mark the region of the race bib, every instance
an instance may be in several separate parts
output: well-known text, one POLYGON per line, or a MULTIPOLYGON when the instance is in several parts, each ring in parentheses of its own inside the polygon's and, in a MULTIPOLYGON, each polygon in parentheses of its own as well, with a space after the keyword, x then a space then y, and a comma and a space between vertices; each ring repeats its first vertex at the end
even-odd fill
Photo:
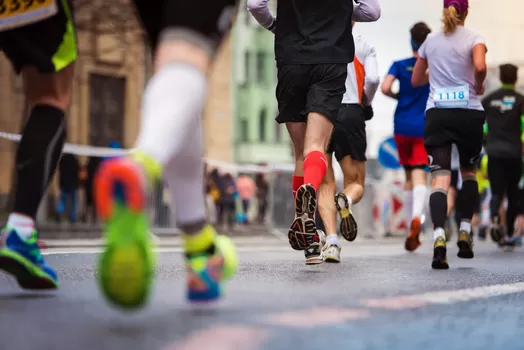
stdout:
POLYGON ((56 2, 58 0, 0 0, 0 32, 19 27, 46 19, 57 14, 58 10, 56 2))
POLYGON ((469 85, 460 85, 458 86, 441 88, 437 88, 434 93, 433 98, 436 108, 460 108, 467 107, 469 103, 469 85))

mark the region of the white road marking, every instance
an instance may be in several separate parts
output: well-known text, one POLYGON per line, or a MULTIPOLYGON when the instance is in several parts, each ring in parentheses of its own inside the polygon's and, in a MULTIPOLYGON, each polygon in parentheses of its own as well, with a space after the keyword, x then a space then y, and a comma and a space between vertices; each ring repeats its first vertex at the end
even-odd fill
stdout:
MULTIPOLYGON (((396 248, 389 246, 363 246, 352 249, 349 247, 343 250, 342 259, 349 259, 358 257, 381 256, 393 256, 404 255, 407 253, 401 248, 396 248)), ((42 255, 60 255, 83 254, 97 254, 101 253, 103 249, 100 247, 74 247, 70 248, 64 247, 56 248, 49 248, 42 251, 42 255)), ((292 250, 288 245, 266 245, 264 246, 237 246, 237 251, 240 253, 253 253, 257 252, 276 253, 294 253, 301 254, 301 252, 292 250)), ((183 247, 160 247, 155 249, 156 252, 161 253, 183 253, 183 247)))
POLYGON ((488 298, 505 295, 520 293, 524 292, 524 282, 516 282, 518 283, 502 284, 455 290, 434 292, 378 299, 370 299, 362 301, 362 305, 370 307, 399 310, 416 308, 434 304, 450 304, 488 298))

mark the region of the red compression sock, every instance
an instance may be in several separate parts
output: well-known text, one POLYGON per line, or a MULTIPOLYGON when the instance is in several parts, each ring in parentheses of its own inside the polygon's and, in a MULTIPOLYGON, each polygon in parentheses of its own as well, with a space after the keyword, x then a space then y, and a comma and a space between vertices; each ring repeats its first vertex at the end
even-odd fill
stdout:
POLYGON ((327 159, 323 153, 319 151, 311 151, 306 157, 304 161, 304 184, 311 184, 317 192, 320 185, 327 170, 327 159))
POLYGON ((304 177, 302 176, 293 176, 292 180, 292 184, 293 198, 295 198, 297 190, 304 184, 304 177))

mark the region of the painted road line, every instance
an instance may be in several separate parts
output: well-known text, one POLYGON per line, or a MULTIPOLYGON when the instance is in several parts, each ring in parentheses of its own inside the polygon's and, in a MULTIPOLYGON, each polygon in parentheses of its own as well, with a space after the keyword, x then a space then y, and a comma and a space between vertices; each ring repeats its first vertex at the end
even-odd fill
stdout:
POLYGON ((238 325, 220 325, 197 331, 192 333, 178 342, 163 348, 162 350, 255 350, 269 338, 270 334, 269 330, 265 329, 238 325))
POLYGON ((317 308, 309 310, 293 312, 285 312, 273 314, 266 317, 261 321, 273 326, 282 326, 296 328, 313 328, 341 323, 346 321, 360 319, 369 317, 369 311, 362 309, 348 309, 331 307, 333 308, 317 308))
MULTIPOLYGON (((367 246, 365 247, 358 247, 358 249, 349 249, 343 250, 342 258, 347 259, 360 257, 383 256, 392 256, 407 255, 403 248, 393 249, 392 247, 382 246, 367 246)), ((49 248, 42 251, 42 255, 60 255, 83 254, 99 254, 104 250, 99 247, 74 247, 68 248, 64 247, 62 248, 49 248)), ((278 246, 271 245, 267 246, 238 246, 236 250, 240 253, 253 253, 257 252, 262 253, 297 253, 287 246, 278 246)), ((180 247, 159 247, 154 250, 158 253, 182 253, 183 249, 180 247)))
POLYGON ((412 295, 378 299, 370 299, 362 301, 361 304, 369 307, 396 310, 409 309, 422 307, 435 304, 450 304, 494 297, 499 296, 524 292, 524 282, 492 285, 465 289, 424 293, 412 295))

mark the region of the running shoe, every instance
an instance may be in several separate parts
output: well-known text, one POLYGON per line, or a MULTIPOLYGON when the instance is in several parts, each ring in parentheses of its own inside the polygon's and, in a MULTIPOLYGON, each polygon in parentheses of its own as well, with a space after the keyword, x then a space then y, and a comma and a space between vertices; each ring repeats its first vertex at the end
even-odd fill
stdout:
POLYGON ((345 239, 351 242, 355 240, 357 236, 358 232, 358 228, 357 223, 351 210, 347 196, 342 192, 335 195, 335 203, 336 207, 341 219, 340 228, 340 232, 345 239))
POLYGON ((458 257, 464 259, 470 259, 474 258, 473 245, 473 235, 467 231, 465 230, 461 230, 458 235, 458 239, 457 244, 459 250, 457 254, 458 257))
POLYGON ((288 237, 290 245, 294 250, 306 250, 311 244, 315 243, 315 240, 318 235, 314 216, 317 204, 316 193, 315 189, 309 184, 303 184, 298 190, 295 199, 295 218, 288 232, 288 237))
POLYGON ((504 234, 503 229, 499 222, 498 218, 494 218, 493 222, 491 224, 488 229, 492 239, 495 243, 500 243, 502 242, 504 238, 504 234))
POLYGON ((449 229, 445 231, 445 236, 446 242, 449 242, 451 239, 451 234, 449 230, 449 229))
POLYGON ((106 160, 101 166, 96 176, 94 191, 97 211, 104 224, 106 247, 99 260, 98 277, 100 287, 104 295, 112 304, 127 309, 135 309, 144 305, 148 298, 152 287, 155 261, 149 229, 148 217, 146 213, 147 194, 149 183, 152 179, 158 178, 161 173, 161 168, 152 160, 143 154, 137 153, 131 158, 124 157, 106 160))
POLYGON ((17 281, 21 288, 32 290, 42 290, 57 289, 59 284, 56 272, 46 263, 39 249, 37 237, 37 232, 33 231, 32 237, 26 240, 21 237, 14 228, 7 227, 1 232, 2 242, 2 248, 0 248, 0 269, 12 275, 17 281))
POLYGON ((304 253, 306 260, 306 265, 312 265, 319 264, 323 263, 324 259, 324 252, 326 249, 327 240, 326 239, 326 234, 321 230, 317 230, 317 235, 315 235, 313 239, 313 243, 305 250, 304 249, 304 253))
POLYGON ((516 244, 513 238, 514 237, 510 237, 506 236, 503 241, 503 247, 505 251, 513 251, 514 247, 515 249, 516 244))
MULTIPOLYGON (((190 302, 210 302, 218 299, 222 294, 222 282, 231 279, 236 272, 238 267, 238 259, 234 243, 229 237, 218 235, 215 230, 211 225, 206 225, 201 232, 190 238, 191 242, 190 244, 205 250, 197 253, 186 253, 187 282, 187 297, 190 302), (206 249, 204 244, 210 240, 214 242, 206 249)), ((189 239, 186 239, 186 252, 192 251, 188 247, 189 239)))
POLYGON ((449 266, 447 258, 447 251, 445 237, 440 236, 435 240, 434 245, 434 252, 432 264, 432 268, 435 269, 449 269, 449 266))
POLYGON ((522 246, 522 242, 521 237, 520 235, 514 235, 512 238, 512 239, 515 244, 515 246, 522 246))
POLYGON ((324 255, 325 259, 324 257, 325 262, 332 263, 340 263, 341 259, 340 254, 341 256, 341 247, 337 245, 328 245, 326 249, 324 255))
POLYGON ((408 251, 412 252, 416 250, 421 244, 420 239, 421 227, 421 223, 420 218, 414 217, 411 222, 410 231, 406 239, 405 244, 405 249, 408 251))
POLYGON ((486 228, 484 227, 480 227, 478 230, 478 237, 480 241, 485 241, 486 239, 486 228))

